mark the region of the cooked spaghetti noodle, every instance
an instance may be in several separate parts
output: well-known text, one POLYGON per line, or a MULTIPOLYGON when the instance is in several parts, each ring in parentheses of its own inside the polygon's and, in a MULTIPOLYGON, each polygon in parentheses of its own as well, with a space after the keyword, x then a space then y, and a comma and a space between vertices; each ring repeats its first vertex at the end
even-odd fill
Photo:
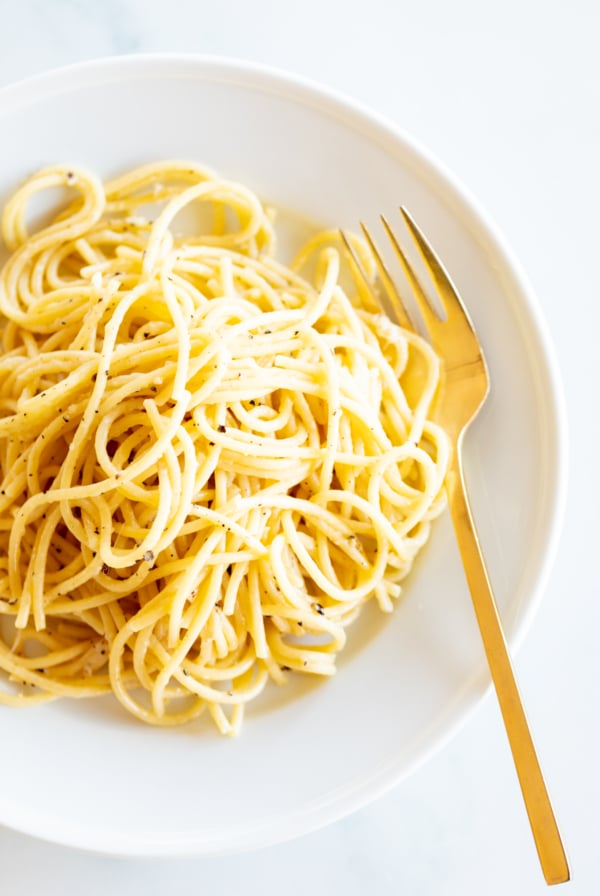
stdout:
POLYGON ((427 417, 438 380, 438 362, 430 347, 415 334, 401 330, 341 288, 339 249, 325 236, 318 236, 290 269, 274 260, 272 217, 249 190, 188 163, 166 162, 141 167, 104 185, 89 171, 58 166, 38 172, 18 189, 4 209, 2 233, 10 255, 0 274, 1 339, 0 384, 0 666, 7 674, 0 701, 11 704, 114 693, 124 706, 142 720, 161 725, 184 723, 208 709, 221 733, 237 733, 245 706, 271 679, 282 684, 287 670, 329 676, 345 640, 345 629, 371 597, 389 612, 441 506, 447 451, 445 436, 427 417), (49 224, 30 234, 26 218, 33 195, 55 187, 70 187, 76 196, 49 224), (203 211, 191 233, 179 235, 173 219, 185 209, 203 211))

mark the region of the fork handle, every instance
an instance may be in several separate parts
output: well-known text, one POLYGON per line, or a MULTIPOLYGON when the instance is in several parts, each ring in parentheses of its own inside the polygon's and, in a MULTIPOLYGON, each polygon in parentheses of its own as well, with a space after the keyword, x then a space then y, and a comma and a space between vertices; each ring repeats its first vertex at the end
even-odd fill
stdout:
POLYGON ((555 884, 568 881, 570 876, 568 863, 519 692, 499 615, 475 529, 465 486, 459 442, 451 459, 446 484, 450 512, 488 663, 504 722, 541 866, 547 884, 555 884))

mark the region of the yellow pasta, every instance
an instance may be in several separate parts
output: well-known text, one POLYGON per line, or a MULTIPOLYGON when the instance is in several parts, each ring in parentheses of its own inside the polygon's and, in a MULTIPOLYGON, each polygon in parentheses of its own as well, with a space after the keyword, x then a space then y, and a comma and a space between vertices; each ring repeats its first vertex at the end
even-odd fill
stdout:
POLYGON ((440 370, 431 348, 416 335, 398 328, 342 287, 340 247, 326 234, 317 237, 289 268, 275 260, 272 217, 250 190, 193 164, 169 161, 141 167, 105 184, 87 170, 57 166, 40 171, 19 187, 4 209, 1 232, 10 254, 0 273, 0 666, 5 673, 0 702, 16 704, 113 692, 125 708, 144 721, 160 725, 182 724, 208 710, 221 733, 238 733, 246 706, 270 680, 283 684, 288 670, 331 676, 348 627, 371 598, 389 612, 442 504, 448 441, 428 417, 440 370), (69 188, 69 200, 51 222, 30 234, 27 219, 35 195, 56 187, 69 188))

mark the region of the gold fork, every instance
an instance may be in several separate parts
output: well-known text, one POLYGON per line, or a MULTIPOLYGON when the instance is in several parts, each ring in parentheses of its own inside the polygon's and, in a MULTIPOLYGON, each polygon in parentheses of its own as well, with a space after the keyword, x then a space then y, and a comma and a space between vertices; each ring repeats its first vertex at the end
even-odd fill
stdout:
MULTIPOLYGON (((533 835, 546 882, 550 885, 568 881, 570 876, 567 859, 535 749, 513 670, 504 634, 469 505, 462 463, 462 443, 465 432, 481 408, 489 392, 489 377, 482 349, 468 314, 443 265, 407 211, 402 207, 400 211, 438 294, 445 316, 443 320, 429 300, 413 268, 386 218, 381 216, 384 228, 409 284, 432 345, 441 360, 441 381, 434 411, 435 418, 448 435, 451 445, 450 459, 446 480, 448 504, 491 675, 501 710, 533 835)), ((408 309, 404 304, 380 252, 366 226, 361 222, 361 227, 376 264, 385 293, 397 322, 414 330, 408 309)), ((348 255, 357 287, 382 309, 381 301, 350 241, 342 231, 341 237, 348 255)))

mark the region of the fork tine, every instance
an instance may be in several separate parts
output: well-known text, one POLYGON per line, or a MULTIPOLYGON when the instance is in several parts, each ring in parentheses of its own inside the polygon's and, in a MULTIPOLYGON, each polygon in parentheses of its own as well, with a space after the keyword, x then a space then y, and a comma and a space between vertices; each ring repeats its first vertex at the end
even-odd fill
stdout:
POLYGON ((378 250, 366 225, 361 220, 360 225, 366 241, 373 256, 387 296, 397 317, 399 325, 407 329, 414 331, 415 327, 413 322, 382 257, 378 250))
POLYGON ((466 318, 472 327, 469 315, 441 261, 432 248, 406 208, 401 205, 400 210, 401 214, 435 286, 448 320, 456 319, 457 315, 462 319, 466 318))
POLYGON ((397 238, 385 216, 381 215, 381 220, 391 244, 405 274, 413 293, 415 299, 426 326, 432 337, 434 332, 439 325, 441 320, 437 312, 432 306, 412 266, 400 245, 397 238))
POLYGON ((344 231, 340 229, 339 234, 350 265, 355 283, 366 307, 372 311, 379 311, 380 307, 373 292, 373 288, 365 271, 363 265, 349 239, 344 231))

